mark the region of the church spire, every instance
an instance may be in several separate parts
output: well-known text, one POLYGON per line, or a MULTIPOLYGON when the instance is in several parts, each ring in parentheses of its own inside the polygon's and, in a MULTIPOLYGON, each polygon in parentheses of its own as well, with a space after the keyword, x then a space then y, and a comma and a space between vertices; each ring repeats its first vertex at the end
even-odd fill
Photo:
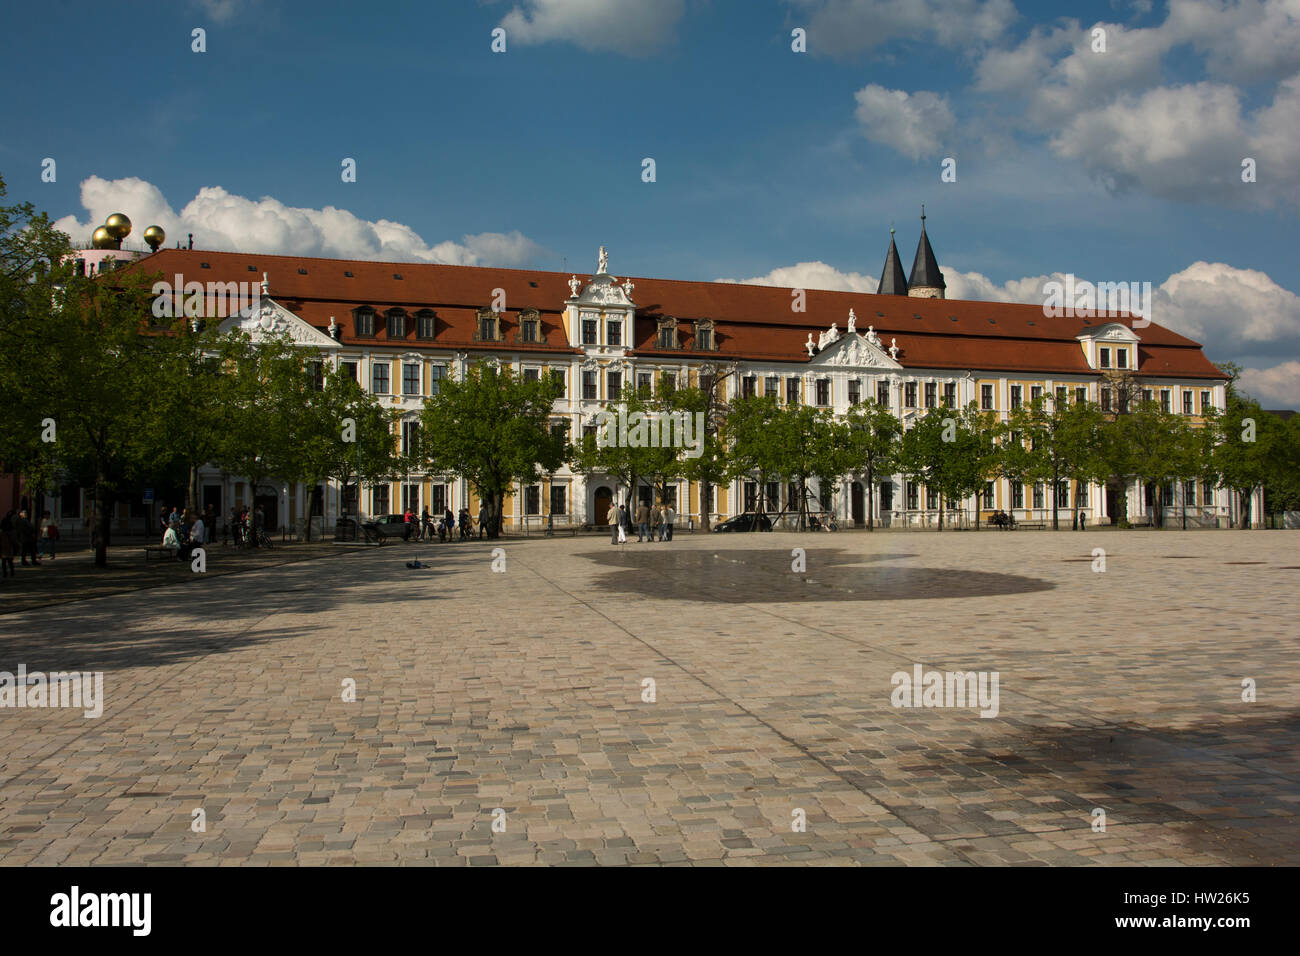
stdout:
POLYGON ((902 269, 894 239, 894 229, 891 222, 890 235, 891 239, 877 294, 902 295, 908 295, 908 285, 902 269))
POLYGON ((922 204, 921 220, 922 224, 921 233, 911 273, 908 282, 908 295, 917 297, 945 298, 946 283, 939 268, 925 230, 925 212, 922 204))

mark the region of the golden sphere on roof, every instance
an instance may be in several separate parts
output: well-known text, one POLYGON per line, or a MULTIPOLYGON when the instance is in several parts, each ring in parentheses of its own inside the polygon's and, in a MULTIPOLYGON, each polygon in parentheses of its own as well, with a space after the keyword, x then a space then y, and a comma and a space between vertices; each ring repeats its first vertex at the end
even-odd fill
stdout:
POLYGON ((151 225, 144 230, 143 236, 146 242, 150 247, 152 251, 156 251, 166 239, 165 231, 159 225, 151 225))
POLYGON ((132 226, 131 222, 127 216, 119 213, 111 214, 106 220, 104 226, 112 238, 119 241, 123 239, 131 232, 132 226))
POLYGON ((110 234, 106 227, 102 226, 96 229, 92 236, 92 246, 96 249, 110 249, 115 247, 116 241, 110 234))

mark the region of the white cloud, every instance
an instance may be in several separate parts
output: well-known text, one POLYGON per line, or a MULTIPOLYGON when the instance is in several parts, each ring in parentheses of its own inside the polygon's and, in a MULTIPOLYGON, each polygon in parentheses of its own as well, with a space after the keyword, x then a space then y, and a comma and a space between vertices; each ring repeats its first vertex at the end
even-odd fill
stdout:
POLYGON ((1269 368, 1243 368, 1237 383, 1238 388, 1257 400, 1266 408, 1300 410, 1300 361, 1290 360, 1269 368))
POLYGON ((219 186, 204 187, 178 214, 155 185, 134 177, 109 181, 93 175, 81 183, 81 203, 90 215, 84 223, 71 214, 53 224, 76 240, 88 240, 93 230, 112 212, 125 212, 133 222, 132 242, 141 242, 141 233, 150 223, 163 226, 171 246, 193 232, 197 246, 206 249, 386 261, 432 262, 469 265, 524 266, 544 252, 543 248, 517 231, 463 236, 459 242, 447 240, 430 245, 410 226, 389 220, 366 221, 343 209, 330 206, 319 209, 291 207, 267 196, 255 201, 231 194, 219 186))
POLYGON ((793 8, 791 25, 806 27, 809 53, 842 56, 870 49, 890 41, 904 39, 935 43, 946 48, 965 48, 974 43, 987 43, 1002 35, 1017 16, 1012 0, 785 0, 793 8))
POLYGON ((224 23, 232 19, 235 15, 245 5, 245 0, 195 0, 195 5, 202 9, 211 20, 217 23, 224 23))
POLYGON ((765 275, 746 279, 718 279, 714 281, 793 288, 857 292, 874 294, 878 288, 879 278, 858 273, 845 273, 821 261, 802 262, 792 266, 778 267, 765 275))
POLYGON ((873 141, 886 145, 915 160, 938 152, 955 125, 954 117, 945 97, 926 91, 919 91, 910 94, 902 90, 892 90, 876 84, 869 84, 854 95, 858 104, 855 114, 865 136, 873 141))
POLYGON ((554 41, 569 42, 589 51, 613 52, 633 56, 648 56, 671 41, 674 27, 684 12, 684 0, 525 0, 522 6, 515 6, 498 24, 506 30, 506 44, 535 45, 554 41))

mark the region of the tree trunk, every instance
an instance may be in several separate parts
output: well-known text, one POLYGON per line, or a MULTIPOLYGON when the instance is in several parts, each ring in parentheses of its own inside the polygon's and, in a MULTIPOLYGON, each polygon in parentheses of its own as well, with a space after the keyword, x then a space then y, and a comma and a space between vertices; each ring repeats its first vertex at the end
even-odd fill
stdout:
POLYGON ((114 502, 111 495, 107 496, 103 487, 103 476, 102 471, 97 474, 95 488, 95 499, 96 517, 98 525, 98 539, 95 545, 95 557, 94 562, 97 567, 107 567, 107 553, 111 535, 111 513, 114 502))
POLYGON ((1052 527, 1054 531, 1059 530, 1059 486, 1060 482, 1059 473, 1059 466, 1054 463, 1053 478, 1053 492, 1052 496, 1053 506, 1053 514, 1052 527))
POLYGON ((867 499, 867 527, 869 531, 874 531, 874 502, 873 498, 874 478, 874 467, 869 464, 866 475, 867 479, 865 492, 867 499))

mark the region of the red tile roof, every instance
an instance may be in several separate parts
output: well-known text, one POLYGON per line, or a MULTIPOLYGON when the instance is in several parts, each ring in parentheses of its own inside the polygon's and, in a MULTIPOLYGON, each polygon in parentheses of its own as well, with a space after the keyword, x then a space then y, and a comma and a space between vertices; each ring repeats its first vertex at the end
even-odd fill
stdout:
MULTIPOLYGON (((850 307, 855 309, 859 331, 872 326, 885 344, 897 339, 900 363, 909 368, 1092 374, 1076 337, 1088 328, 1115 322, 1132 327, 1130 318, 1047 318, 1040 305, 879 295, 808 289, 803 312, 792 312, 792 289, 779 287, 632 277, 638 310, 633 353, 668 358, 808 362, 804 341, 835 323, 844 331, 850 307), (680 351, 654 350, 658 317, 677 316, 680 351), (692 319, 714 319, 716 352, 693 351, 692 319)), ((138 260, 132 267, 201 282, 259 282, 266 271, 271 297, 317 328, 325 330, 332 315, 343 329, 343 344, 410 349, 498 350, 570 353, 582 350, 567 345, 561 326, 569 276, 565 273, 436 264, 396 263, 175 249, 164 249, 138 260), (504 343, 475 342, 477 310, 488 307, 499 290, 505 293, 504 343), (520 310, 537 309, 549 344, 514 344, 520 310), (408 312, 408 336, 388 343, 382 314, 395 306, 408 312), (415 338, 414 314, 425 307, 435 313, 438 328, 432 342, 415 338), (356 338, 352 312, 363 305, 375 309, 375 337, 356 338)), ((1227 377, 1207 360, 1198 343, 1154 323, 1136 331, 1140 338, 1138 375, 1214 379, 1227 377)))

